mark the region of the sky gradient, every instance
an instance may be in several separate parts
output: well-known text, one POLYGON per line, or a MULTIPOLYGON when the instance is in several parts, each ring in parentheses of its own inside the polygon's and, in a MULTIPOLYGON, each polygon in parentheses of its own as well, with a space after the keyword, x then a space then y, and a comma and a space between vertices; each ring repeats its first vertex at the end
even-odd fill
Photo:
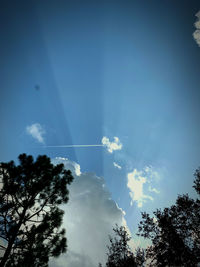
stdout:
MULTIPOLYGON (((199 1, 155 1, 140 0, 126 1, 50 1, 1 1, 0 16, 1 29, 0 56, 1 60, 0 69, 1 82, 0 97, 0 122, 1 126, 0 137, 0 161, 16 160, 20 152, 34 155, 46 154, 53 159, 58 157, 74 168, 75 163, 79 164, 83 176, 87 177, 83 188, 76 182, 72 191, 72 198, 87 186, 93 190, 92 183, 98 183, 96 190, 108 199, 113 201, 110 209, 115 214, 108 222, 107 234, 117 220, 125 220, 131 232, 135 232, 142 211, 151 212, 157 208, 165 207, 174 203, 177 195, 188 192, 191 196, 195 196, 192 187, 194 170, 200 166, 200 48, 198 44, 199 36, 197 31, 194 39, 193 34, 198 27, 196 15, 200 9, 199 1), (77 145, 98 145, 100 146, 77 147, 77 145), (99 179, 103 179, 99 185, 99 179)), ((110 201, 106 207, 102 201, 101 214, 107 214, 110 201)), ((80 210, 80 202, 76 205, 71 208, 80 210)), ((95 251, 91 260, 94 265, 95 251)), ((91 201, 96 197, 90 194, 91 201)), ((98 222, 94 220, 94 229, 98 222)), ((79 266, 74 262, 72 266, 79 266)))

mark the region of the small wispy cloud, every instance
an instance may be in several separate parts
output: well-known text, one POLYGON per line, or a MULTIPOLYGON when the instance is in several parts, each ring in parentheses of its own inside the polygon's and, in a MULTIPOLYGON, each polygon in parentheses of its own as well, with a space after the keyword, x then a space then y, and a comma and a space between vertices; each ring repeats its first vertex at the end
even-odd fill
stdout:
POLYGON ((194 33, 193 32, 193 37, 196 42, 198 45, 199 47, 200 45, 200 11, 196 14, 197 20, 194 25, 196 29, 194 33))
POLYGON ((159 194, 161 192, 155 188, 152 188, 150 185, 148 189, 150 192, 155 192, 153 193, 159 194))
POLYGON ((140 209, 146 201, 149 200, 153 201, 153 197, 149 194, 153 192, 159 194, 160 193, 157 189, 150 186, 145 190, 148 192, 144 192, 144 185, 153 181, 158 179, 158 173, 155 171, 153 171, 152 167, 145 167, 143 171, 138 171, 140 170, 135 169, 131 172, 127 174, 127 186, 130 190, 129 194, 131 198, 131 204, 132 206, 135 201, 140 209))
POLYGON ((122 167, 120 165, 115 162, 113 162, 114 167, 119 168, 117 169, 122 169, 122 167))
POLYGON ((26 127, 26 132, 30 135, 40 143, 43 143, 44 145, 44 137, 45 131, 43 127, 38 123, 35 123, 31 125, 26 127))
POLYGON ((108 152, 111 153, 113 153, 113 151, 120 150, 122 149, 122 144, 119 139, 118 137, 114 137, 114 141, 112 142, 110 141, 108 137, 104 136, 102 139, 102 145, 106 147, 108 152))
POLYGON ((158 172, 154 170, 155 169, 151 166, 146 166, 144 169, 144 171, 146 175, 147 177, 148 175, 149 180, 159 181, 160 180, 160 176, 158 172))

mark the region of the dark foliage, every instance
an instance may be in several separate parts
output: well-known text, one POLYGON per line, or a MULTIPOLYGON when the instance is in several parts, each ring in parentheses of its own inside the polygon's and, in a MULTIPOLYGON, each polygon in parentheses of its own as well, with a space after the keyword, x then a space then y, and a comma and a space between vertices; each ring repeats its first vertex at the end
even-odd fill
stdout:
POLYGON ((195 173, 194 175, 195 177, 194 184, 193 188, 194 187, 196 191, 200 196, 200 168, 198 168, 195 173))
POLYGON ((63 212, 58 206, 68 201, 68 193, 67 185, 71 183, 73 179, 70 171, 65 171, 63 163, 56 166, 52 165, 48 156, 39 156, 34 163, 33 157, 23 154, 19 156, 19 164, 17 167, 13 161, 6 163, 0 163, 0 170, 1 185, 0 196, 0 240, 1 258, 0 266, 19 266, 28 267, 35 266, 41 267, 48 266, 49 257, 57 257, 67 249, 65 233, 64 229, 60 229, 62 221, 63 212))
POLYGON ((141 267, 145 266, 146 252, 145 250, 139 247, 139 249, 138 247, 135 251, 135 260, 136 266, 141 267))
MULTIPOLYGON (((159 210, 154 212, 154 218, 146 213, 142 213, 142 220, 139 225, 139 235, 148 238, 152 241, 152 245, 146 250, 146 255, 151 266, 196 266, 200 261, 200 203, 199 199, 193 200, 187 195, 178 196, 176 203, 169 208, 165 208, 163 211, 159 210)), ((194 188, 199 195, 200 192, 200 169, 198 169, 195 174, 194 188)))
MULTIPOLYGON (((131 250, 128 244, 131 238, 128 234, 125 228, 126 227, 115 225, 117 226, 113 229, 116 235, 113 239, 110 235, 110 246, 108 246, 108 254, 107 252, 108 258, 106 264, 107 267, 128 267, 143 266, 144 260, 145 259, 144 250, 140 249, 136 249, 136 257, 131 250)), ((102 266, 101 264, 98 266, 102 266)))
POLYGON ((133 254, 130 250, 128 243, 130 240, 131 239, 123 226, 119 227, 116 225, 117 226, 113 229, 115 233, 117 236, 113 238, 111 236, 110 239, 110 246, 108 246, 108 251, 107 256, 108 254, 108 259, 106 265, 108 267, 119 267, 124 266, 124 267, 128 266, 132 267, 136 266, 135 264, 135 260, 133 254))

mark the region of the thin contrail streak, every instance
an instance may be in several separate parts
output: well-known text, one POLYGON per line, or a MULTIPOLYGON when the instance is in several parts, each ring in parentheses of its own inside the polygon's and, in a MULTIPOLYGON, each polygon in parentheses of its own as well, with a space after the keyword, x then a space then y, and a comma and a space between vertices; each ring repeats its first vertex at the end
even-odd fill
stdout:
POLYGON ((101 147, 105 145, 99 144, 94 144, 92 145, 58 145, 44 146, 46 148, 62 148, 77 147, 101 147))

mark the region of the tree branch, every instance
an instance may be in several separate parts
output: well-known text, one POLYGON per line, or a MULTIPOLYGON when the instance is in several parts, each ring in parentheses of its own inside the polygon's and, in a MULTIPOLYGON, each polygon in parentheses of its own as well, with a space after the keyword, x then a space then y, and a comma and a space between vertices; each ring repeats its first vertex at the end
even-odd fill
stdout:
POLYGON ((30 216, 26 219, 28 221, 32 218, 37 215, 42 211, 43 211, 44 208, 48 202, 48 200, 49 200, 51 196, 49 196, 44 202, 40 210, 39 210, 30 216))

